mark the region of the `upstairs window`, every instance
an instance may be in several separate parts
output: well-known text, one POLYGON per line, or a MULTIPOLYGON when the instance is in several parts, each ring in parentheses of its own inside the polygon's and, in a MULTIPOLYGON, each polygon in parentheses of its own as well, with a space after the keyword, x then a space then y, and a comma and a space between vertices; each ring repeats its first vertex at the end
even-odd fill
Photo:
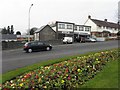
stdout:
POLYGON ((84 30, 82 26, 79 26, 79 31, 83 31, 84 30))
POLYGON ((71 24, 67 24, 67 29, 72 29, 72 25, 71 24))
POLYGON ((74 30, 77 31, 77 26, 74 26, 74 30))
POLYGON ((59 25, 58 23, 58 28, 61 29, 65 29, 65 24, 60 23, 59 25))
POLYGON ((85 27, 85 31, 90 31, 90 27, 85 27))

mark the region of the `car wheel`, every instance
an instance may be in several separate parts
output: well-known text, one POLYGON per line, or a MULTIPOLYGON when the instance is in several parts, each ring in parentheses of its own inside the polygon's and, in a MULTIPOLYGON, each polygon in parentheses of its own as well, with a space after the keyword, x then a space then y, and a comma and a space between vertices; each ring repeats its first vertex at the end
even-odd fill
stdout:
POLYGON ((49 51, 50 49, 50 47, 47 47, 46 50, 49 51))
POLYGON ((32 51, 32 49, 28 49, 28 52, 31 53, 32 51))

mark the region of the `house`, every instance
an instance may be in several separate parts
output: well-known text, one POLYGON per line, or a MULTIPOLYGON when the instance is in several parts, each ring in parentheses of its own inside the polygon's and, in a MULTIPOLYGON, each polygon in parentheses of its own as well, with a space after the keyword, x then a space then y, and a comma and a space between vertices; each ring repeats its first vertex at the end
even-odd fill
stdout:
POLYGON ((51 40, 55 40, 56 38, 56 32, 48 25, 47 25, 40 27, 37 31, 36 29, 34 36, 35 40, 39 40, 40 42, 40 40, 44 41, 51 40))
POLYGON ((120 29, 119 27, 118 29, 119 25, 118 23, 108 22, 106 18, 104 21, 95 19, 92 19, 91 16, 88 16, 88 18, 86 22, 83 24, 86 25, 91 26, 91 35, 97 37, 98 38, 102 38, 100 37, 104 38, 104 41, 107 37, 107 39, 110 38, 108 39, 115 38, 113 39, 117 38, 117 34, 120 29))
POLYGON ((34 40, 34 35, 17 35, 17 41, 23 41, 21 42, 28 41, 29 38, 31 42, 32 41, 34 40))
POLYGON ((57 39, 63 39, 63 37, 70 36, 68 37, 73 37, 74 41, 76 37, 81 36, 85 36, 83 37, 88 36, 90 36, 90 32, 91 28, 90 26, 80 25, 76 25, 75 23, 67 22, 56 21, 56 22, 50 24, 50 25, 54 31, 55 31, 57 35, 57 39))
POLYGON ((13 34, 1 34, 0 38, 1 36, 1 41, 8 41, 6 42, 11 41, 17 41, 17 36, 13 34))

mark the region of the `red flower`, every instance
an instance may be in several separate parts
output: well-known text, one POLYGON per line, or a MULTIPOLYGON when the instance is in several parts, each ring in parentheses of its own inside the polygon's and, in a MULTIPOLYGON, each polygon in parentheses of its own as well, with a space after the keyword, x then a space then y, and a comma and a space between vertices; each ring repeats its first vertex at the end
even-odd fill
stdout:
POLYGON ((68 76, 68 80, 72 79, 70 78, 72 77, 68 76))

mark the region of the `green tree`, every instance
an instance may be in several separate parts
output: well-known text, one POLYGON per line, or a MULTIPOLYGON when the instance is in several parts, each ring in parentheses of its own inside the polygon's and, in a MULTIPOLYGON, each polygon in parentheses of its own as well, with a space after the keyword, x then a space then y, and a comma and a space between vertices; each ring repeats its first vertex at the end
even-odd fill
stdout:
POLYGON ((12 33, 10 31, 10 26, 8 26, 7 29, 7 34, 8 34, 12 33))
POLYGON ((22 32, 18 31, 17 30, 16 35, 21 35, 21 33, 22 32))
POLYGON ((13 34, 14 34, 14 30, 13 25, 11 25, 11 29, 10 33, 13 34))
POLYGON ((3 34, 7 34, 7 31, 6 27, 4 27, 1 32, 3 34))
POLYGON ((30 31, 30 35, 34 35, 34 34, 37 29, 36 27, 32 28, 30 31))

